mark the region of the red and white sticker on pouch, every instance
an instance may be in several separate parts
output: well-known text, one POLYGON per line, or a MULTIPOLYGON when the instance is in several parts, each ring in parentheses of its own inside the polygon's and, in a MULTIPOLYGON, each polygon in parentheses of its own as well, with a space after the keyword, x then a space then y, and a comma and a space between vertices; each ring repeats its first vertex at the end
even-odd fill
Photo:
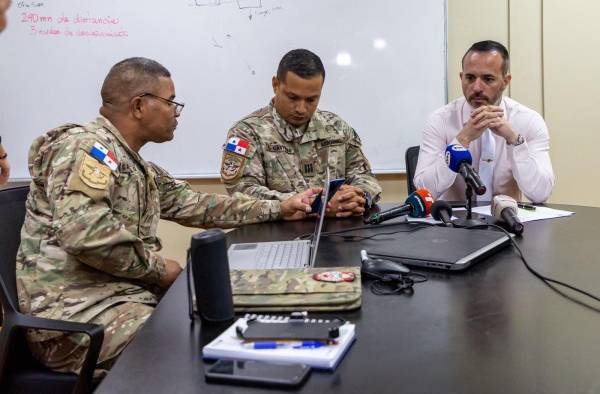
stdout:
POLYGON ((329 282, 350 282, 354 281, 356 277, 355 273, 351 272, 335 271, 327 271, 323 272, 318 272, 313 274, 313 279, 318 281, 329 282))

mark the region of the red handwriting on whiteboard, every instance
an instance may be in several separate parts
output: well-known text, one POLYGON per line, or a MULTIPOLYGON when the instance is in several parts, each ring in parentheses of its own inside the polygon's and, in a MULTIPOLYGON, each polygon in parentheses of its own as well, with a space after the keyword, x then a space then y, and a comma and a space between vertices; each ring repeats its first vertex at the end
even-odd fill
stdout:
POLYGON ((22 12, 20 22, 30 26, 30 35, 43 36, 58 36, 96 38, 122 38, 130 36, 128 31, 122 27, 120 18, 107 15, 93 15, 89 12, 83 13, 77 13, 70 15, 63 13, 59 15, 52 15, 33 12, 22 12))
POLYGON ((45 15, 41 15, 36 13, 26 12, 22 12, 21 15, 21 22, 24 23, 52 23, 53 21, 53 17, 51 16, 45 15))

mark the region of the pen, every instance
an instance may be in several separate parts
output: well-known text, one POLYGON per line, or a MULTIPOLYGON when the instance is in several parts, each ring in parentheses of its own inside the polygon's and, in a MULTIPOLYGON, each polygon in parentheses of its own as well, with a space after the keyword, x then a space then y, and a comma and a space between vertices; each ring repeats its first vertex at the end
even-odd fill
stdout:
POLYGON ((324 346, 328 346, 326 342, 318 341, 292 341, 288 342, 253 342, 243 343, 242 346, 249 349, 277 349, 281 348, 296 349, 306 349, 319 348, 324 346))
POLYGON ((532 205, 528 204, 521 203, 517 203, 518 207, 526 210, 535 211, 536 209, 536 207, 532 205))

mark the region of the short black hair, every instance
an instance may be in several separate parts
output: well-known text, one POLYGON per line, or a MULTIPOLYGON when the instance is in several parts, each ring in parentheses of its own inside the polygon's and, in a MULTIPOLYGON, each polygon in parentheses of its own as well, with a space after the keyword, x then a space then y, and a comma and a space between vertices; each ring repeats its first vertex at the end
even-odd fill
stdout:
POLYGON ((280 61, 277 71, 277 77, 279 81, 284 82, 288 71, 290 71, 304 79, 308 79, 321 74, 325 80, 325 70, 321 59, 314 53, 305 49, 294 49, 285 54, 280 61))
POLYGON ((471 52, 486 52, 497 51, 502 57, 503 61, 502 70, 504 76, 509 72, 510 66, 509 52, 505 46, 500 43, 496 41, 490 40, 486 40, 484 41, 476 42, 467 50, 463 56, 461 63, 464 69, 464 61, 467 55, 471 52))
POLYGON ((163 66, 154 60, 142 57, 133 57, 121 61, 114 65, 110 70, 104 81, 101 91, 101 95, 103 104, 109 104, 118 105, 128 101, 137 95, 145 93, 154 93, 158 87, 159 81, 159 77, 165 77, 170 78, 172 74, 163 66))

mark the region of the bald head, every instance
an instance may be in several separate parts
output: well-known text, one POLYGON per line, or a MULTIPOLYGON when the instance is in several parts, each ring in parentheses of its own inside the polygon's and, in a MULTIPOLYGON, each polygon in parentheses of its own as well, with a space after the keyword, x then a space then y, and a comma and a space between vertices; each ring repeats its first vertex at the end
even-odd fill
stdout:
POLYGON ((102 103, 105 108, 109 107, 113 110, 127 109, 123 106, 130 101, 133 97, 146 93, 155 93, 159 87, 159 77, 171 78, 171 74, 164 66, 153 60, 141 57, 135 57, 126 59, 114 65, 109 72, 104 81, 101 91, 102 103))

